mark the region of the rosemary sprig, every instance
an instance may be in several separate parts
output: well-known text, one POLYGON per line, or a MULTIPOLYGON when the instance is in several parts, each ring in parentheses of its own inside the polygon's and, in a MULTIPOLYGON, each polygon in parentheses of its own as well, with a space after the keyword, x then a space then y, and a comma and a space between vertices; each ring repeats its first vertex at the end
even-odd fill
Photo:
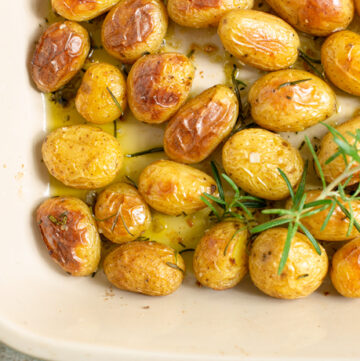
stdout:
POLYGON ((299 56, 320 78, 324 80, 324 78, 323 71, 319 71, 314 65, 314 63, 317 64, 321 64, 321 60, 314 59, 310 57, 304 52, 300 49, 298 49, 299 56))
POLYGON ((126 154, 125 157, 130 158, 136 157, 149 154, 155 153, 164 152, 164 148, 162 147, 155 147, 150 149, 138 152, 131 154, 126 154))
POLYGON ((305 79, 301 79, 294 81, 287 82, 280 84, 277 88, 277 89, 281 89, 283 87, 290 86, 294 86, 301 83, 312 80, 311 78, 307 78, 305 79))
POLYGON ((116 106, 119 110, 121 114, 122 117, 124 115, 123 110, 120 104, 117 99, 112 92, 109 87, 106 87, 107 90, 116 106))
POLYGON ((54 224, 59 226, 63 226, 67 224, 68 219, 67 214, 67 212, 63 212, 59 217, 61 219, 59 219, 52 215, 48 215, 48 219, 54 224))
POLYGON ((241 95, 240 91, 244 90, 247 86, 248 85, 244 82, 238 79, 237 76, 238 69, 235 64, 233 64, 233 68, 231 76, 233 88, 237 98, 239 105, 239 113, 238 120, 242 121, 242 122, 246 120, 249 114, 249 108, 248 104, 243 104, 241 95))
POLYGON ((192 49, 188 52, 187 57, 190 58, 194 55, 195 51, 195 49, 192 49))

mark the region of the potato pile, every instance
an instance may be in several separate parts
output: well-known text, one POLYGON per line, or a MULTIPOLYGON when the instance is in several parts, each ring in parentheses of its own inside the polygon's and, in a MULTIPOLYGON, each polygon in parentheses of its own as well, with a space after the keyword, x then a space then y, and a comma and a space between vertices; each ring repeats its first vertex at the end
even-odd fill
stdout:
MULTIPOLYGON (((61 183, 71 188, 96 191, 97 197, 92 205, 70 195, 46 199, 37 210, 36 217, 42 238, 52 259, 65 271, 74 276, 87 276, 97 271, 101 263, 107 279, 119 289, 155 296, 171 294, 181 286, 185 275, 185 262, 181 254, 170 246, 142 237, 152 224, 155 212, 173 217, 191 215, 210 207, 211 225, 204 234, 197 234, 198 241, 193 257, 193 267, 196 279, 201 285, 216 290, 225 290, 236 286, 248 272, 255 286, 269 296, 290 299, 308 296, 320 286, 327 273, 329 260, 325 248, 320 245, 321 255, 316 252, 308 236, 299 230, 293 236, 286 265, 279 275, 278 270, 287 236, 287 229, 281 225, 264 231, 255 237, 250 236, 251 224, 238 219, 246 211, 235 203, 227 210, 228 189, 225 194, 215 172, 210 176, 208 162, 216 157, 232 188, 244 196, 262 198, 270 208, 273 201, 291 208, 289 184, 294 190, 298 187, 305 165, 302 155, 279 132, 300 132, 332 117, 337 111, 336 93, 340 90, 355 96, 360 96, 360 35, 347 29, 354 16, 354 0, 266 0, 272 11, 254 10, 254 0, 168 0, 166 4, 160 0, 51 0, 52 9, 65 19, 50 25, 38 40, 30 65, 31 78, 39 91, 53 94, 81 74, 81 83, 74 98, 74 105, 84 123, 58 128, 46 135, 42 147, 42 159, 49 173, 61 183), (161 50, 168 27, 169 19, 181 26, 193 28, 217 27, 217 33, 225 50, 236 64, 245 64, 256 69, 260 75, 248 91, 249 116, 245 117, 236 77, 232 84, 217 84, 189 97, 196 71, 192 57, 175 51, 165 53, 161 50), (119 173, 126 175, 122 143, 98 126, 116 121, 130 111, 138 121, 153 127, 164 127, 163 145, 164 157, 142 168, 137 184, 119 181, 119 173), (101 42, 107 54, 125 65, 121 68, 106 62, 95 62, 85 68, 92 50, 91 35, 79 22, 90 21, 102 15, 101 42), (316 66, 298 70, 299 56, 312 58, 301 50, 299 31, 322 38, 321 57, 314 62, 322 65, 325 75, 322 80, 316 66), (102 243, 104 237, 114 245, 101 262, 102 243), (232 216, 213 221, 217 207, 224 209, 232 216), (213 202, 215 197, 225 200, 220 207, 213 202)), ((351 208, 360 223, 360 200, 344 204, 340 202, 331 215, 327 209, 304 218, 303 223, 318 241, 349 241, 336 252, 332 260, 331 279, 338 292, 346 297, 360 297, 360 235, 356 228, 348 233, 349 219, 344 217, 343 208, 351 208), (320 226, 328 216, 329 223, 324 229, 320 226)), ((323 138, 317 155, 327 184, 343 174, 347 161, 341 157, 330 163, 326 161, 337 152, 338 147, 330 133, 323 138)), ((360 117, 354 117, 336 128, 349 142, 360 127, 360 117)), ((306 201, 319 200, 320 190, 306 189, 306 201)), ((359 172, 346 186, 359 184, 359 172)))

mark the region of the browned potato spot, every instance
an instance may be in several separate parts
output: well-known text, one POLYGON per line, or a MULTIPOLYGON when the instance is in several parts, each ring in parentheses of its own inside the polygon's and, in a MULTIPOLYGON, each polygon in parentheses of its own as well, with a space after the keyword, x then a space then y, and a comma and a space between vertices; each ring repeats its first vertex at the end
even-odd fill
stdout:
POLYGON ((129 96, 129 105, 135 117, 139 120, 148 123, 162 123, 171 117, 185 101, 191 89, 194 72, 194 67, 191 61, 185 56, 179 53, 164 53, 144 56, 137 61, 131 69, 127 81, 129 96))
POLYGON ((52 92, 57 90, 63 86, 72 79, 77 72, 81 69, 88 55, 90 48, 90 40, 87 32, 83 27, 76 23, 68 21, 63 22, 59 22, 52 25, 45 31, 38 41, 31 63, 31 76, 38 89, 43 92, 52 92))
POLYGON ((360 0, 356 0, 354 1, 355 3, 355 7, 358 15, 360 15, 360 0))
POLYGON ((120 246, 113 251, 105 258, 103 266, 105 274, 110 282, 117 287, 124 290, 154 296, 161 296, 173 293, 181 284, 184 277, 185 265, 181 255, 177 254, 173 249, 165 245, 159 243, 146 241, 133 241, 120 246))
POLYGON ((96 226, 89 209, 85 203, 74 197, 56 197, 48 199, 41 204, 37 210, 36 219, 44 242, 53 260, 60 265, 63 270, 74 276, 86 276, 96 271, 100 260, 101 242, 96 226))
POLYGON ((203 92, 185 104, 170 121, 166 128, 164 136, 164 147, 167 155, 172 159, 179 162, 188 163, 196 163, 200 162, 209 156, 221 142, 231 131, 235 125, 238 114, 238 102, 236 97, 231 89, 223 85, 217 85, 203 92))

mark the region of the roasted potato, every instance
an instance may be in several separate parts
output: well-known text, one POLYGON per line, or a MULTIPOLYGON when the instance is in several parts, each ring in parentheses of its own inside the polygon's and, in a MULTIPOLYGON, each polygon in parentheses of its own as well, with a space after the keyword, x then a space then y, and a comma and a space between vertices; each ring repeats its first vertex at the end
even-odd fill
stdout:
POLYGON ((291 243, 288 259, 282 273, 278 276, 278 269, 284 246, 287 234, 287 229, 283 228, 274 228, 262 232, 255 240, 250 252, 249 261, 249 270, 251 278, 256 287, 266 294, 273 297, 285 299, 294 299, 307 296, 314 292, 321 284, 327 273, 328 267, 328 258, 323 247, 320 244, 321 255, 318 254, 306 236, 298 232, 294 236, 291 243))
POLYGON ((236 9, 229 12, 221 18, 218 29, 218 33, 225 50, 246 64, 262 70, 271 71, 287 68, 293 64, 297 59, 300 42, 297 34, 293 28, 281 19, 273 15, 258 11, 236 9))
POLYGON ((167 8, 170 18, 176 23, 183 26, 194 28, 204 28, 210 26, 217 26, 220 20, 220 18, 230 10, 237 8, 244 9, 252 9, 254 2, 253 0, 193 0, 190 1, 186 0, 169 0, 168 3, 167 8))
POLYGON ((324 81, 310 73, 302 70, 290 69, 269 73, 257 80, 251 88, 249 93, 248 100, 251 106, 251 114, 255 122, 262 127, 274 131, 282 132, 293 131, 301 131, 331 116, 336 111, 336 97, 334 92, 324 81))
POLYGON ((354 16, 354 7, 353 0, 302 0, 298 1, 278 0, 266 0, 267 3, 274 9, 277 14, 290 24, 301 31, 316 36, 326 36, 336 31, 342 30, 347 28, 354 16))
POLYGON ((303 161, 298 150, 294 148, 285 140, 278 135, 263 129, 251 128, 253 129, 245 129, 234 134, 224 145, 222 156, 224 168, 226 172, 236 183, 241 188, 252 195, 271 200, 278 200, 286 198, 289 194, 287 186, 278 169, 279 168, 286 174, 292 186, 295 187, 300 179, 303 169, 303 161))
POLYGON ((98 63, 89 67, 84 76, 80 87, 77 93, 75 101, 76 109, 87 121, 98 124, 102 124, 114 121, 122 115, 126 107, 126 82, 122 73, 118 68, 112 65, 104 63, 98 63), (116 101, 112 98, 115 97, 116 101))
POLYGON ((321 60, 327 77, 340 89, 348 93, 359 96, 360 94, 360 35, 351 31, 340 31, 328 37, 323 44, 321 50, 321 60))
POLYGON ((141 57, 132 67, 127 79, 127 83, 129 96, 129 105, 135 117, 142 122, 151 123, 161 123, 169 119, 180 107, 186 99, 191 89, 192 83, 194 76, 194 67, 189 58, 179 53, 166 53, 149 55, 141 57))
POLYGON ((152 53, 157 51, 160 47, 167 30, 168 21, 165 7, 161 0, 120 0, 120 2, 109 12, 104 21, 102 28, 102 42, 106 51, 111 55, 125 63, 133 63, 145 53, 152 53))
POLYGON ((66 185, 74 188, 85 189, 91 189, 103 187, 111 183, 122 166, 123 160, 123 155, 118 141, 112 136, 98 128, 85 125, 74 125, 67 127, 59 128, 48 135, 45 140, 42 146, 42 154, 43 160, 50 174, 66 185))
POLYGON ((226 86, 222 85, 218 85, 206 90, 185 104, 170 121, 166 128, 164 136, 164 148, 167 155, 173 160, 184 163, 196 163, 200 162, 209 156, 215 149, 229 134, 233 128, 236 122, 238 114, 238 102, 236 97, 232 90, 226 86))
POLYGON ((165 245, 156 242, 144 241, 133 241, 119 246, 106 257, 103 265, 104 271, 109 281, 118 288, 128 291, 140 293, 153 296, 163 296, 173 293, 181 284, 184 278, 185 266, 182 257, 171 248, 165 245))
POLYGON ((243 223, 235 221, 223 221, 210 228, 201 239, 196 248, 193 260, 193 266, 196 278, 202 285, 217 290, 222 290, 234 287, 238 284, 247 272, 248 266, 247 244, 248 234, 247 228, 243 223))
POLYGON ((184 212, 190 214, 206 207, 206 206, 199 197, 205 192, 214 195, 218 195, 215 181, 207 174, 199 170, 186 165, 166 160, 161 160, 152 163, 144 169, 140 175, 138 186, 139 191, 149 205, 157 211, 170 215, 178 215, 184 212))
POLYGON ((62 87, 71 80, 82 67, 88 55, 90 48, 90 42, 88 32, 81 26, 74 22, 67 21, 52 24, 42 35, 39 40, 32 58, 30 72, 33 80, 39 90, 43 92, 54 92, 62 87))
POLYGON ((56 197, 45 200, 38 208, 36 214, 36 219, 44 242, 52 259, 65 271, 74 276, 84 276, 89 275, 96 271, 100 260, 101 246, 101 241, 96 226, 89 208, 83 201, 74 197, 56 197))
POLYGON ((356 10, 358 15, 360 16, 360 0, 356 0, 354 1, 356 10))

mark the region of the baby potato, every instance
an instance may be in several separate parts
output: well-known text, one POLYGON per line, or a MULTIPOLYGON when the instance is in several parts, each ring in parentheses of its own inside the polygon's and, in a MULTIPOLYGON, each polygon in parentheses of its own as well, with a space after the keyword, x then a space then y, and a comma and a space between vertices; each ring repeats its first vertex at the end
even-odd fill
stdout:
POLYGON ((306 236, 298 232, 295 235, 292 240, 287 261, 282 273, 278 276, 278 269, 284 246, 287 234, 287 229, 279 227, 267 230, 261 233, 255 240, 250 252, 249 261, 249 270, 251 278, 256 287, 266 294, 273 297, 284 299, 294 299, 307 296, 314 292, 321 284, 327 273, 328 267, 328 258, 324 249, 320 244, 321 254, 319 256, 311 243, 306 236))
POLYGON ((221 18, 218 29, 218 33, 225 50, 246 64, 262 70, 271 71, 278 70, 290 67, 297 59, 300 42, 297 34, 293 28, 281 19, 275 16, 260 11, 235 9, 230 11, 221 18))
POLYGON ((292 186, 295 187, 299 181, 303 170, 303 161, 298 150, 294 148, 285 140, 278 135, 263 129, 255 128, 245 129, 234 134, 224 145, 222 156, 224 168, 226 172, 234 181, 241 188, 252 195, 271 200, 278 200, 283 199, 289 196, 289 191, 284 180, 278 170, 279 167, 287 176, 292 186))
POLYGON ((248 264, 247 246, 248 232, 246 226, 242 223, 234 221, 225 221, 217 224, 210 228, 201 239, 196 248, 193 261, 193 265, 196 278, 202 285, 217 290, 222 290, 234 287, 238 284, 247 272, 248 264))
POLYGON ((257 80, 251 88, 249 93, 248 100, 251 106, 251 114, 255 122, 262 127, 274 131, 283 132, 292 131, 290 132, 301 131, 319 122, 324 120, 333 114, 336 109, 336 97, 334 92, 324 81, 310 73, 302 70, 289 69, 270 73, 257 80))
POLYGON ((125 183, 116 183, 103 190, 98 197, 95 207, 95 214, 99 232, 104 234, 106 238, 116 243, 122 243, 134 240, 140 236, 151 224, 151 214, 147 205, 139 193, 136 188, 125 183))
POLYGON ((278 0, 266 0, 267 3, 274 9, 277 14, 290 24, 301 31, 316 36, 326 36, 336 31, 346 29, 352 20, 354 15, 354 5, 352 0, 302 0, 298 1, 278 0))
POLYGON ((345 30, 338 32, 328 37, 323 44, 321 50, 321 60, 327 77, 340 89, 348 93, 359 96, 360 94, 360 35, 354 32, 345 30))
POLYGON ((164 148, 167 155, 173 160, 184 163, 196 163, 200 162, 209 156, 215 149, 230 133, 236 122, 238 114, 238 101, 233 91, 225 85, 217 85, 206 90, 185 104, 170 121, 167 126, 164 135, 164 148))
POLYGON ((74 22, 66 21, 52 24, 42 35, 39 40, 32 58, 30 71, 32 79, 39 90, 43 92, 54 92, 62 87, 71 80, 82 67, 88 55, 90 48, 90 42, 88 32, 81 26, 74 22))
POLYGON ((360 15, 360 0, 356 0, 354 1, 356 10, 358 15, 360 15))
POLYGON ((214 195, 218 195, 216 184, 212 177, 201 171, 186 165, 166 160, 160 160, 152 163, 144 169, 140 175, 138 187, 140 193, 148 204, 157 211, 170 215, 178 215, 184 212, 190 214, 206 207, 206 206, 199 197, 205 192, 214 195))
POLYGON ((106 51, 111 55, 125 63, 133 63, 145 53, 152 53, 157 51, 160 47, 167 30, 168 20, 166 10, 161 0, 120 0, 120 2, 109 12, 104 21, 102 28, 102 42, 106 51))
POLYGON ((118 68, 112 65, 104 63, 98 63, 89 67, 84 76, 80 87, 77 93, 75 101, 76 109, 87 121, 98 124, 102 124, 114 121, 122 115, 126 107, 126 82, 122 73, 118 68), (116 98, 118 105, 115 101, 112 96, 116 98))
POLYGON ((190 1, 184 0, 169 0, 168 3, 167 8, 170 18, 176 23, 183 26, 194 28, 205 28, 211 26, 217 26, 220 20, 220 18, 230 10, 237 8, 244 9, 251 9, 254 4, 254 0, 194 0, 190 1))
POLYGON ((74 276, 84 276, 89 275, 96 271, 100 260, 101 246, 100 238, 90 210, 86 204, 78 198, 66 196, 47 199, 38 208, 36 214, 36 220, 44 242, 52 259, 65 271, 74 276))
POLYGON ((173 52, 174 53, 166 53, 149 55, 141 57, 132 67, 127 79, 127 83, 129 95, 129 106, 136 119, 148 123, 161 123, 169 119, 180 107, 186 99, 191 89, 192 83, 194 76, 194 67, 190 59, 182 54, 173 52))
POLYGON ((114 137, 98 128, 85 125, 75 125, 67 127, 59 128, 48 135, 45 140, 42 146, 42 154, 43 160, 50 174, 64 184, 73 188, 86 189, 91 189, 103 187, 111 183, 122 166, 123 156, 119 143, 114 137))
POLYGON ((128 291, 140 293, 153 296, 162 296, 170 294, 180 287, 184 277, 185 268, 184 259, 171 248, 165 245, 156 242, 146 241, 135 241, 122 244, 106 256, 103 265, 104 271, 109 281, 118 288, 128 291))

